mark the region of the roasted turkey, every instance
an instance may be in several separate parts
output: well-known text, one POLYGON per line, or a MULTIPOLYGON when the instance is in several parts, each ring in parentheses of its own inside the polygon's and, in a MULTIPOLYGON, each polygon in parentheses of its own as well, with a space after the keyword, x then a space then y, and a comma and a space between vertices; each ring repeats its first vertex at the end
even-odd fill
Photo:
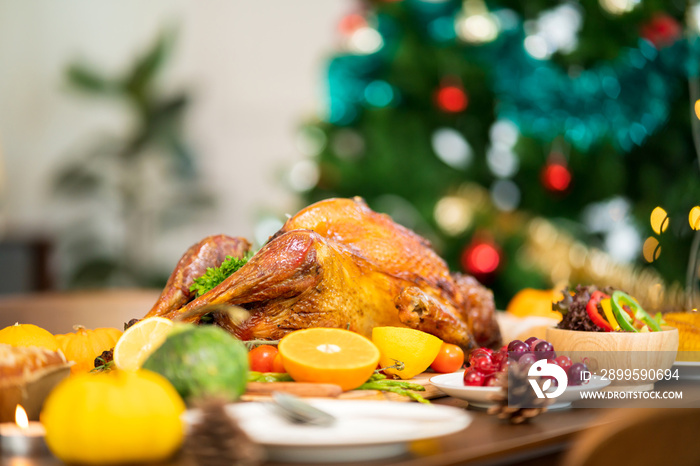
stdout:
POLYGON ((189 290, 194 279, 210 267, 217 267, 226 256, 243 257, 251 247, 245 239, 222 236, 209 237, 189 249, 177 265, 160 297, 146 317, 159 316, 193 322, 213 311, 215 322, 242 340, 259 339, 277 340, 293 330, 311 327, 344 327, 369 337, 374 326, 408 326, 437 336, 444 341, 458 345, 468 351, 478 346, 500 346, 500 332, 495 317, 493 294, 472 277, 450 272, 445 263, 422 237, 392 221, 389 216, 372 211, 360 198, 325 200, 307 207, 291 218, 246 264, 209 292, 196 298, 189 290), (239 306, 249 311, 249 317, 242 321, 232 319, 229 313, 216 310, 229 305, 239 306))

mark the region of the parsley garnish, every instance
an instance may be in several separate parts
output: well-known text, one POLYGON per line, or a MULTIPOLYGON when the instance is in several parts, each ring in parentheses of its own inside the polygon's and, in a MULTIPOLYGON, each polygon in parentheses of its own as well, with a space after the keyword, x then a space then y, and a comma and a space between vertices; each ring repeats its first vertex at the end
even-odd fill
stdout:
POLYGON ((241 259, 228 256, 220 266, 216 268, 207 268, 207 271, 201 276, 195 279, 190 289, 191 292, 195 292, 197 297, 201 296, 215 287, 225 280, 225 279, 238 270, 247 263, 249 256, 241 259))

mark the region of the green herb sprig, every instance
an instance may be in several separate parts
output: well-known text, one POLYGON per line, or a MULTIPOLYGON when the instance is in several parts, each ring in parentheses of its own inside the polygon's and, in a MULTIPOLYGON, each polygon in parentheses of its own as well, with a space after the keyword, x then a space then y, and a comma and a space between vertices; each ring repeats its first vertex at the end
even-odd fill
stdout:
POLYGON ((231 256, 227 256, 220 266, 215 268, 207 268, 207 271, 201 276, 195 279, 189 290, 195 293, 197 297, 201 296, 213 289, 227 278, 246 264, 250 257, 248 256, 239 259, 231 256))

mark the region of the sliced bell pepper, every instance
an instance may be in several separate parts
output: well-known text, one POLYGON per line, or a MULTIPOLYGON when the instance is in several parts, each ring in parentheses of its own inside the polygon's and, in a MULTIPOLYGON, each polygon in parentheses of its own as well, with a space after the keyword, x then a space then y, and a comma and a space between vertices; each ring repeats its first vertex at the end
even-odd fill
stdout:
POLYGON ((611 301, 614 315, 620 326, 624 330, 635 332, 639 331, 634 325, 634 320, 640 321, 648 326, 650 331, 660 331, 661 329, 659 325, 639 304, 636 300, 627 294, 621 291, 616 291, 612 294, 611 301), (626 312, 623 306, 627 306, 631 310, 630 315, 626 312))
POLYGON ((606 298, 610 298, 610 296, 596 289, 592 294, 586 307, 587 313, 593 322, 599 327, 605 331, 611 331, 614 329, 611 325, 600 313, 598 309, 598 304, 601 300, 606 298))
POLYGON ((614 315, 612 308, 611 299, 603 299, 600 301, 600 305, 604 312, 605 317, 612 327, 614 331, 620 331, 621 328, 614 315))

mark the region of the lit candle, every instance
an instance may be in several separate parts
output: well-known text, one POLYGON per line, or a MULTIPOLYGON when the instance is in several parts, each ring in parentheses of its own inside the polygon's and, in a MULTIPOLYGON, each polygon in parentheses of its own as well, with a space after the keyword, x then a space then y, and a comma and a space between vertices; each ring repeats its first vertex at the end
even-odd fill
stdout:
POLYGON ((37 456, 49 454, 44 440, 45 430, 39 422, 33 421, 29 421, 26 412, 22 406, 18 404, 16 409, 15 418, 15 423, 0 423, 0 450, 3 456, 37 456))

